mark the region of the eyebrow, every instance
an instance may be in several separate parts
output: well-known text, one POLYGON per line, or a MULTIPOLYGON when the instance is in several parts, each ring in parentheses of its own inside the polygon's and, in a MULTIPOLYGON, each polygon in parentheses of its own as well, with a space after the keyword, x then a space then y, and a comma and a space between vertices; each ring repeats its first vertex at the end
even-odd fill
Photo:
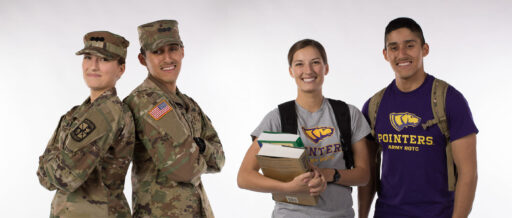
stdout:
MULTIPOLYGON (((296 60, 291 63, 303 62, 305 61, 301 59, 297 60, 296 60)), ((320 60, 322 59, 319 57, 311 59, 311 61, 320 60)))
MULTIPOLYGON (((411 39, 407 40, 402 41, 407 44, 413 42, 417 42, 417 40, 411 39)), ((399 44, 398 42, 391 42, 386 45, 388 46, 393 46, 399 44)))

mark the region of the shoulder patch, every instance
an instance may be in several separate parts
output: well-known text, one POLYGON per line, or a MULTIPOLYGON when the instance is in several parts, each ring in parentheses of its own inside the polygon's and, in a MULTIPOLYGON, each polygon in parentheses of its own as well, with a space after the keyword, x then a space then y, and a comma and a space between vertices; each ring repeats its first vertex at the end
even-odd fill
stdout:
POLYGON ((81 123, 72 131, 70 135, 71 135, 72 139, 78 142, 82 141, 84 139, 92 133, 96 128, 95 124, 91 121, 88 119, 86 119, 81 123))
POLYGON ((156 120, 158 120, 160 119, 169 112, 172 111, 173 108, 164 100, 162 100, 159 104, 155 106, 148 112, 151 117, 156 120))

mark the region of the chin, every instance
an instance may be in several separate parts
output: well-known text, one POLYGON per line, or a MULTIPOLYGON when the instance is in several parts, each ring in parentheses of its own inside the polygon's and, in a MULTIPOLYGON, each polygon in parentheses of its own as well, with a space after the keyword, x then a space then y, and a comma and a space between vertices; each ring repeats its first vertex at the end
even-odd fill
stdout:
POLYGON ((88 88, 92 90, 95 90, 99 87, 95 84, 86 84, 88 88))
POLYGON ((313 93, 318 92, 322 89, 316 89, 311 88, 307 89, 300 89, 301 92, 306 93, 313 93))
POLYGON ((171 75, 166 75, 164 74, 162 75, 163 74, 154 76, 156 78, 162 81, 163 82, 168 83, 172 83, 176 81, 178 79, 175 76, 171 75))
POLYGON ((405 79, 403 80, 409 79, 415 76, 417 74, 414 72, 397 72, 396 75, 401 79, 405 79))
POLYGON ((161 80, 165 83, 171 84, 176 83, 176 79, 163 79, 161 80))

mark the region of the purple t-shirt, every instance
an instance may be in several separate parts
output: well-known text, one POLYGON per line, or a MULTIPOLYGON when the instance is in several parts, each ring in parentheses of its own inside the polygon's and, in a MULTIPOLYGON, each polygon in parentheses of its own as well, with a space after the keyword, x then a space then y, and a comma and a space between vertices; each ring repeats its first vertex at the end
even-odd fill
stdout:
MULTIPOLYGON (((428 74, 423 84, 415 90, 405 93, 399 90, 394 81, 387 87, 378 110, 375 130, 377 139, 382 146, 383 150, 381 180, 381 189, 378 194, 375 210, 375 217, 451 217, 454 203, 454 192, 448 191, 448 186, 445 149, 446 141, 437 124, 424 130, 421 124, 433 119, 433 114, 431 104, 431 89, 435 78, 428 74)), ((467 102, 461 93, 451 86, 447 89, 446 104, 446 113, 450 135, 450 140, 453 141, 470 134, 479 132, 474 122, 467 102)), ((368 121, 368 100, 363 107, 362 112, 368 121)))

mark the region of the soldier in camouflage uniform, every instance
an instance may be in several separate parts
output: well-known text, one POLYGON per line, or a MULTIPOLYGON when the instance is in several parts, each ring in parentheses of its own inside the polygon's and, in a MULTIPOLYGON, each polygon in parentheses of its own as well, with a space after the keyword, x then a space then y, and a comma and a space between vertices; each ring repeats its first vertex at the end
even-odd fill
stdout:
POLYGON ((200 178, 203 173, 219 172, 224 164, 224 153, 218 136, 209 119, 193 99, 180 92, 176 85, 176 81, 181 68, 181 61, 184 56, 183 45, 179 35, 176 20, 161 20, 139 26, 138 28, 141 51, 139 55, 139 60, 149 71, 148 78, 123 100, 131 109, 135 120, 137 140, 135 146, 132 175, 134 217, 214 217, 200 178))
POLYGON ((125 59, 129 42, 122 37, 106 31, 90 32, 84 36, 85 48, 75 54, 84 56, 82 67, 84 79, 91 91, 91 95, 79 106, 75 106, 61 118, 58 125, 43 154, 39 159, 39 165, 37 173, 40 183, 49 190, 57 190, 51 206, 51 218, 58 218, 71 217, 76 218, 131 217, 130 209, 123 192, 126 173, 133 154, 135 135, 135 131, 132 114, 127 106, 121 102, 116 93, 115 84, 125 70, 125 59))

